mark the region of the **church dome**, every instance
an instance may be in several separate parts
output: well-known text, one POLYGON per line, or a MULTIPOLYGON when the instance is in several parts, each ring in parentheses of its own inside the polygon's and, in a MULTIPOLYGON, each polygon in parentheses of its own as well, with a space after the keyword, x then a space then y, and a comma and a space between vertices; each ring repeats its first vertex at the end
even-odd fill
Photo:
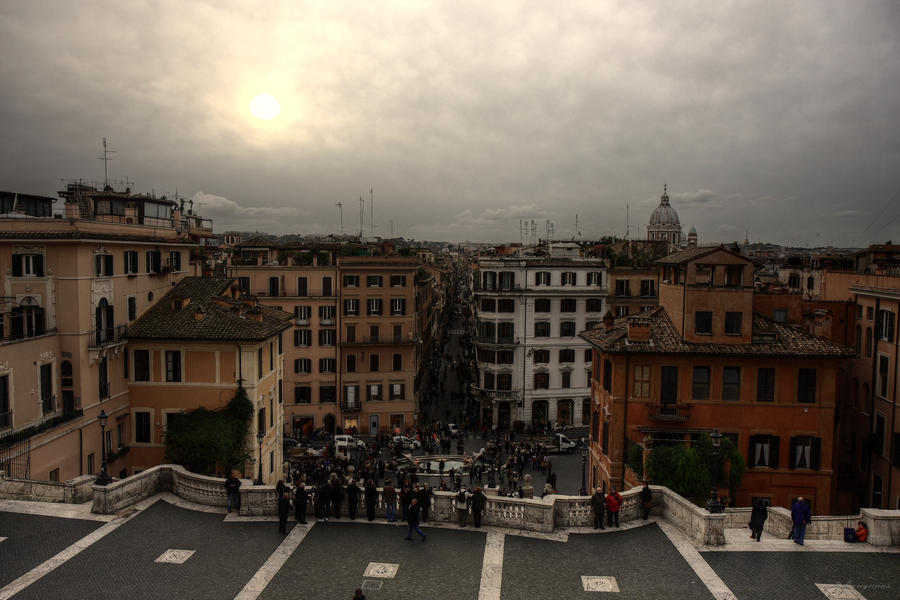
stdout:
POLYGON ((650 226, 680 226, 680 221, 677 213, 669 203, 669 198, 665 190, 662 196, 660 204, 652 213, 649 222, 650 226))

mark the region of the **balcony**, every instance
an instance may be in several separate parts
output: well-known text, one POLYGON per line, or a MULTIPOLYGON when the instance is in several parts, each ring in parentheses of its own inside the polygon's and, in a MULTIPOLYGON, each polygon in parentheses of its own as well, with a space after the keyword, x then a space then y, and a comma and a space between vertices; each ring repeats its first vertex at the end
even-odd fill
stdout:
POLYGON ((349 413, 356 413, 361 411, 361 402, 358 400, 346 400, 346 399, 341 402, 341 408, 342 412, 349 413))
POLYGON ((335 319, 333 318, 321 318, 320 321, 320 325, 325 326, 330 326, 335 324, 335 319))
POLYGON ((498 390, 482 388, 471 385, 472 392, 479 396, 483 396, 496 401, 517 401, 521 399, 521 390, 498 390))
POLYGON ((683 404, 657 404, 650 408, 649 417, 651 421, 664 422, 685 422, 689 420, 691 410, 692 406, 683 404))
POLYGON ((344 340, 341 344, 348 346, 378 345, 412 344, 418 342, 418 337, 414 334, 409 334, 405 336, 357 336, 352 340, 344 340))
POLYGON ((120 325, 115 327, 96 330, 91 334, 91 339, 89 343, 89 348, 100 348, 125 343, 127 340, 127 325, 120 325))

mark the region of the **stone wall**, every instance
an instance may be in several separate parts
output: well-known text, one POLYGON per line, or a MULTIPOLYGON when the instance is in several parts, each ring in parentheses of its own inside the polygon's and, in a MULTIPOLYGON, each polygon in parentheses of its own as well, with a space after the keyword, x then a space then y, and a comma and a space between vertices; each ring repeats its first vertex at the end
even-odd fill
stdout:
POLYGON ((76 504, 92 500, 92 486, 97 476, 87 475, 81 476, 65 482, 56 482, 11 478, 0 470, 0 499, 5 499, 76 504))

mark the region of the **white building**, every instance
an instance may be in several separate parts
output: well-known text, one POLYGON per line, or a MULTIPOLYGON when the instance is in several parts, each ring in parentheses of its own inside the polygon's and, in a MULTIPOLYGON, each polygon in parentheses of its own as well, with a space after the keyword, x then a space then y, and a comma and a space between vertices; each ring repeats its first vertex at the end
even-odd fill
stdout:
POLYGON ((496 424, 502 431, 518 423, 527 427, 541 426, 556 422, 561 425, 585 425, 589 423, 591 352, 589 344, 576 336, 580 332, 598 325, 606 309, 607 284, 606 263, 603 259, 583 258, 578 244, 552 244, 548 256, 482 257, 478 259, 478 270, 475 275, 476 343, 479 374, 475 392, 481 403, 481 423, 489 428, 496 424))

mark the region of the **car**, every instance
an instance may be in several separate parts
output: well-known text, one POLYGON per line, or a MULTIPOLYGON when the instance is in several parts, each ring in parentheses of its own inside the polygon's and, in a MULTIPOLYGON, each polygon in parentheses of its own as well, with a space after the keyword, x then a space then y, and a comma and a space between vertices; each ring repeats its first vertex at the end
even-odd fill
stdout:
POLYGON ((399 442, 404 450, 410 450, 421 449, 421 443, 417 440, 412 439, 405 436, 396 435, 392 437, 392 442, 395 446, 399 442))
POLYGON ((356 438, 350 435, 334 435, 334 444, 336 448, 341 445, 354 446, 361 450, 365 449, 367 445, 364 441, 356 439, 356 438))
POLYGON ((449 433, 450 437, 455 438, 462 436, 462 432, 459 428, 455 423, 448 423, 447 426, 447 430, 449 433))

